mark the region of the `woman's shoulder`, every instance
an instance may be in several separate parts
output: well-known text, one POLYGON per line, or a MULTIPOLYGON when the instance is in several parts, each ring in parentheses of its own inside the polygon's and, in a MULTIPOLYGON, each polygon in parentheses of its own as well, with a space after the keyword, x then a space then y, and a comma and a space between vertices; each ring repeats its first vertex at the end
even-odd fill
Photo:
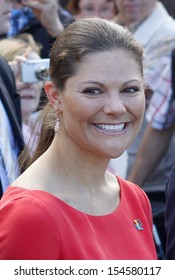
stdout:
POLYGON ((37 217, 38 216, 41 220, 42 216, 47 217, 47 213, 51 213, 50 212, 47 206, 46 199, 50 199, 51 202, 52 200, 50 197, 46 192, 38 191, 31 190, 19 187, 11 186, 9 186, 4 193, 1 199, 0 204, 0 212, 2 213, 6 213, 6 215, 13 215, 13 213, 21 218, 24 217, 26 220, 26 216, 29 220, 30 216, 32 218, 33 216, 37 217))
POLYGON ((140 187, 134 183, 125 179, 121 178, 122 177, 117 177, 121 188, 121 195, 124 197, 128 198, 129 201, 138 200, 136 201, 141 202, 142 205, 145 205, 145 207, 150 208, 150 203, 148 198, 146 194, 141 187, 140 187))
POLYGON ((59 231, 53 219, 53 212, 46 205, 43 198, 48 195, 43 192, 39 192, 18 187, 8 187, 3 196, 0 202, 0 233, 2 242, 0 242, 0 259, 57 259, 59 248, 59 231), (47 246, 43 246, 43 244, 47 244, 47 246))
MULTIPOLYGON (((1 199, 1 203, 5 201, 12 201, 10 202, 22 199, 30 199, 32 196, 32 198, 36 197, 36 195, 34 197, 33 192, 35 191, 28 189, 30 188, 26 188, 17 186, 8 186, 3 195, 1 199)), ((37 197, 41 197, 39 196, 37 196, 37 197)), ((42 192, 41 195, 42 197, 42 192)))
POLYGON ((55 211, 55 198, 48 193, 43 191, 31 190, 19 187, 9 186, 3 195, 0 202, 0 229, 1 231, 1 226, 5 223, 9 228, 14 229, 22 228, 28 229, 32 228, 37 230, 43 226, 52 229, 56 229, 56 219, 57 211, 55 211))

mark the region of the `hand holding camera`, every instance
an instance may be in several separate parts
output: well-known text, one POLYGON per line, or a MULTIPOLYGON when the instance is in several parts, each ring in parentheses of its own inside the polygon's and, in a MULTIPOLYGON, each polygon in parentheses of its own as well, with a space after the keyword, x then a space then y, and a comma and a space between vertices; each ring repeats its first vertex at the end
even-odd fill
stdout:
POLYGON ((28 59, 25 56, 21 55, 17 55, 13 60, 8 62, 9 65, 13 73, 15 78, 20 75, 21 71, 21 64, 25 62, 28 59))

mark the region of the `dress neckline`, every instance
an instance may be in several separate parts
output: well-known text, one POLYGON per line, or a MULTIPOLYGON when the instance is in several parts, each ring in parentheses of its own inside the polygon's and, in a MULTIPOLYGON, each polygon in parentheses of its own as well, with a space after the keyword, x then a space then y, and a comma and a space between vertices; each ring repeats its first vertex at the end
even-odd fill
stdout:
POLYGON ((120 189, 119 195, 120 199, 119 203, 117 205, 114 210, 109 213, 104 214, 100 215, 95 215, 84 212, 76 208, 70 204, 58 197, 44 190, 36 189, 33 190, 17 186, 10 186, 6 189, 9 190, 15 190, 19 191, 18 190, 23 192, 23 197, 32 196, 33 198, 33 194, 36 193, 40 193, 51 198, 57 203, 59 203, 58 202, 62 204, 64 208, 68 208, 76 212, 89 217, 99 218, 102 217, 107 217, 111 215, 114 215, 121 207, 121 206, 123 199, 123 194, 122 181, 123 179, 117 176, 116 177, 116 178, 118 181, 120 189))

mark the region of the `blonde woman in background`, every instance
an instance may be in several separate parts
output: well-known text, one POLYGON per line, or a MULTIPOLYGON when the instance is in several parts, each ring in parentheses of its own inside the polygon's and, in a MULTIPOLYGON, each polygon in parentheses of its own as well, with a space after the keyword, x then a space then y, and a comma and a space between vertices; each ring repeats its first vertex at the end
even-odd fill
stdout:
MULTIPOLYGON (((24 141, 28 146, 30 154, 32 154, 36 148, 37 144, 37 140, 39 135, 39 126, 37 129, 33 130, 34 123, 36 119, 38 114, 35 110, 38 108, 41 92, 42 82, 30 83, 26 83, 21 80, 21 73, 16 78, 16 84, 18 93, 21 98, 22 124, 22 129, 24 137, 24 141)), ((33 39, 32 35, 24 33, 14 38, 7 38, 0 41, 0 53, 9 63, 20 56, 20 58, 23 57, 27 60, 33 60, 40 59, 40 46, 33 39)))

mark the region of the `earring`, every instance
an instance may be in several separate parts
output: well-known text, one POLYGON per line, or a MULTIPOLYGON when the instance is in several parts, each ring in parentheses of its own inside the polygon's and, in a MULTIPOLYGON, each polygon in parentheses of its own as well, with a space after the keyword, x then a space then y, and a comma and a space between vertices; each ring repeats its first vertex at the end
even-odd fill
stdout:
POLYGON ((60 119, 58 118, 56 122, 54 130, 55 130, 55 133, 60 133, 61 132, 60 127, 60 119))

